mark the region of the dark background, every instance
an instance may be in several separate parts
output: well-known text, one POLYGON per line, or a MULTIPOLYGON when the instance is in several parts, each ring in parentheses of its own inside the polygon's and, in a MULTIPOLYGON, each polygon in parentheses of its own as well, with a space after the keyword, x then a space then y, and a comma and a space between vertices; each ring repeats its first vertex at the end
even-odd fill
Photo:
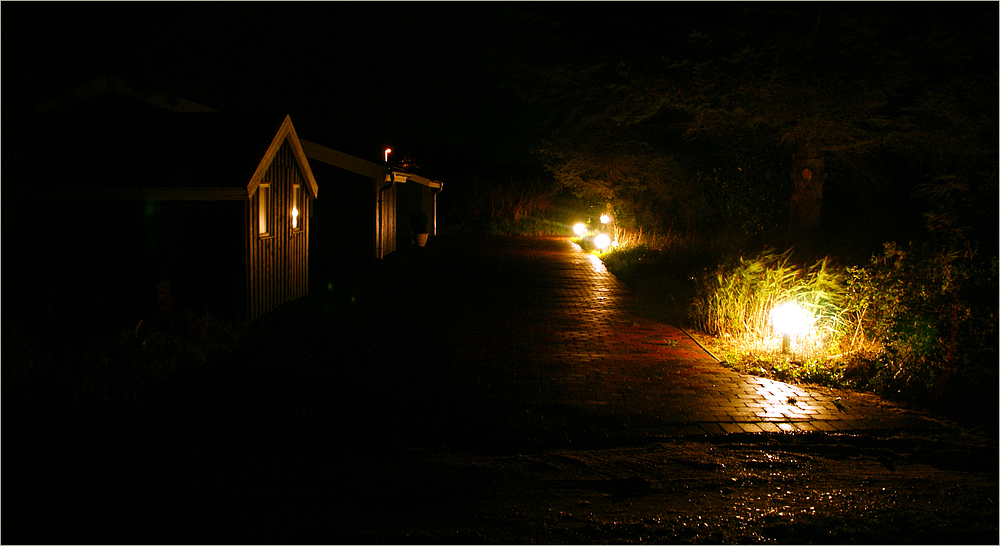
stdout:
POLYGON ((7 113, 20 118, 38 105, 106 73, 121 74, 131 80, 223 111, 290 114, 301 136, 370 160, 380 160, 385 145, 394 148, 396 157, 413 156, 440 179, 470 166, 526 162, 530 122, 511 94, 500 89, 496 78, 503 37, 496 36, 497 26, 514 17, 508 5, 479 5, 460 3, 142 3, 6 3, 4 13, 4 103, 7 113))
MULTIPOLYGON (((551 189, 551 177, 535 152, 543 140, 590 127, 574 117, 591 110, 586 101, 595 99, 594 117, 600 119, 602 94, 621 82, 626 90, 638 80, 585 82, 579 91, 551 74, 564 69, 569 74, 596 63, 632 62, 636 75, 664 59, 721 60, 733 52, 690 46, 691 35, 721 36, 740 44, 740 36, 783 37, 768 46, 784 50, 793 61, 803 46, 784 38, 815 32, 816 44, 844 45, 838 32, 863 32, 847 24, 876 21, 878 47, 912 60, 925 87, 996 73, 997 6, 988 2, 868 3, 593 2, 393 2, 47 3, 7 2, 4 11, 4 154, 7 160, 32 142, 19 137, 38 125, 36 107, 102 75, 119 74, 136 83, 227 112, 291 116, 300 137, 372 161, 382 161, 384 148, 393 148, 391 161, 415 164, 425 176, 447 183, 441 198, 444 224, 466 221, 455 209, 467 209, 478 182, 492 187, 507 179, 551 189)), ((963 143, 943 144, 921 152, 854 151, 846 163, 831 154, 827 167, 832 175, 824 191, 825 213, 839 226, 841 218, 865 217, 853 231, 872 235, 862 251, 877 249, 885 239, 910 239, 923 230, 922 212, 909 194, 938 166, 933 155, 961 156, 963 143)), ((717 163, 709 138, 681 139, 670 119, 660 116, 664 138, 641 134, 637 139, 655 145, 655 152, 717 163)), ((821 46, 800 69, 819 78, 826 72, 880 81, 861 66, 824 66, 821 46)), ((660 211, 650 230, 665 216, 695 215, 714 225, 718 206, 695 210, 687 203, 660 211)), ((790 151, 779 148, 773 139, 766 144, 779 156, 780 208, 784 208, 790 151)), ((919 85, 890 100, 883 115, 891 119, 914 102, 921 92, 919 85)), ((922 127, 927 134, 952 127, 922 127)), ((586 139, 566 139, 570 148, 586 139)))
MULTIPOLYGON (((139 83, 227 112, 264 112, 291 115, 302 137, 371 160, 381 159, 384 146, 392 147, 397 158, 411 156, 433 177, 445 180, 485 168, 540 173, 538 162, 528 153, 545 130, 545 112, 520 100, 508 84, 512 65, 547 65, 549 58, 565 62, 602 57, 652 58, 675 53, 675 44, 689 33, 741 27, 740 4, 720 2, 569 3, 391 2, 52 3, 6 2, 4 12, 4 135, 30 122, 33 107, 107 73, 121 74, 139 83)), ((932 23, 955 30, 959 39, 996 32, 995 10, 988 12, 989 3, 877 3, 877 12, 898 23, 899 39, 932 23)), ((983 70, 996 70, 996 48, 982 50, 983 70)), ((844 10, 859 9, 857 4, 844 3, 844 10)))

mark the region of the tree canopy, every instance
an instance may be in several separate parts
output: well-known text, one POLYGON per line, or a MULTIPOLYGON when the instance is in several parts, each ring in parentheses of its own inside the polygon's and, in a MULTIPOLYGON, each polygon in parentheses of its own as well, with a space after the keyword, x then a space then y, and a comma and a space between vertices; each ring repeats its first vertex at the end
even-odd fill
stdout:
POLYGON ((996 162, 997 66, 985 52, 995 50, 997 6, 980 4, 945 10, 939 5, 727 4, 717 16, 675 21, 657 34, 655 24, 638 24, 627 31, 637 36, 631 45, 596 51, 587 45, 587 27, 577 25, 571 17, 534 17, 529 26, 537 37, 521 39, 521 46, 545 44, 548 55, 532 55, 529 48, 515 48, 505 61, 511 69, 508 82, 525 100, 546 112, 541 156, 559 181, 581 195, 622 204, 646 223, 693 214, 729 225, 784 224, 800 235, 819 228, 826 180, 852 199, 862 201, 882 192, 914 188, 917 181, 900 179, 924 171, 930 177, 996 162), (733 214, 734 191, 747 206, 733 214), (781 200, 783 214, 762 214, 781 200))

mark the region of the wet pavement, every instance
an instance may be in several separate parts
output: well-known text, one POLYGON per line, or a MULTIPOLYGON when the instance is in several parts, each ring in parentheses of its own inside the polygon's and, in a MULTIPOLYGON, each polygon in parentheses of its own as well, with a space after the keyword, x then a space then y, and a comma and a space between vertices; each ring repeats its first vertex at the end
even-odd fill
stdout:
POLYGON ((509 422, 552 440, 578 441, 753 432, 845 432, 863 430, 894 430, 940 426, 937 422, 866 394, 796 385, 736 373, 722 365, 681 327, 663 322, 654 306, 639 297, 607 271, 601 261, 564 238, 495 237, 476 240, 443 240, 437 245, 400 254, 389 267, 406 278, 405 289, 395 297, 417 303, 426 330, 423 344, 433 352, 427 358, 449 360, 453 372, 473 374, 478 396, 509 412, 509 422))

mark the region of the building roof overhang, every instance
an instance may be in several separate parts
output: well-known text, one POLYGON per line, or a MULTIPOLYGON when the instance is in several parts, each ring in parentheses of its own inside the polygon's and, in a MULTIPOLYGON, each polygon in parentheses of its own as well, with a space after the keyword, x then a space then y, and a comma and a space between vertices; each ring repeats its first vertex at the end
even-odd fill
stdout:
POLYGON ((435 189, 443 188, 443 183, 439 181, 430 179, 394 166, 374 162, 359 158, 306 140, 301 140, 302 147, 308 158, 361 175, 374 179, 389 182, 394 179, 396 183, 414 182, 435 189))
POLYGON ((385 181, 388 182, 394 179, 396 183, 402 183, 411 182, 423 185, 433 189, 439 189, 443 187, 443 183, 436 180, 432 180, 422 176, 399 169, 391 168, 389 173, 387 173, 385 181))
POLYGON ((86 83, 67 93, 38 105, 37 110, 42 113, 56 113, 69 110, 77 104, 106 93, 113 93, 129 97, 170 111, 182 113, 205 112, 215 112, 215 109, 178 97, 154 90, 144 88, 128 79, 114 74, 107 74, 86 83))

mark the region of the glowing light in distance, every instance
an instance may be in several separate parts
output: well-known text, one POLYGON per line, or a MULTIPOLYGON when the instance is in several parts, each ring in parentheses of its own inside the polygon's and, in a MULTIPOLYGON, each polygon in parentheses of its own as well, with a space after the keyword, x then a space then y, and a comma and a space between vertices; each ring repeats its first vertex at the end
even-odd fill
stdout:
POLYGON ((601 223, 606 224, 610 222, 611 221, 611 217, 610 216, 606 214, 602 214, 600 218, 601 222, 601 223))
POLYGON ((388 160, 388 155, 392 152, 391 148, 386 148, 384 152, 385 158, 385 162, 389 161, 388 160))
POLYGON ((773 325, 778 332, 789 335, 798 335, 807 333, 812 325, 814 319, 809 312, 796 304, 795 302, 789 301, 775 308, 771 312, 771 317, 773 325))
POLYGON ((585 234, 587 229, 586 227, 587 226, 582 223, 578 223, 574 225, 573 229, 574 233, 580 236, 584 235, 585 234))
POLYGON ((607 248, 611 243, 610 237, 606 234, 601 233, 597 235, 594 239, 594 244, 597 248, 602 250, 607 248))

